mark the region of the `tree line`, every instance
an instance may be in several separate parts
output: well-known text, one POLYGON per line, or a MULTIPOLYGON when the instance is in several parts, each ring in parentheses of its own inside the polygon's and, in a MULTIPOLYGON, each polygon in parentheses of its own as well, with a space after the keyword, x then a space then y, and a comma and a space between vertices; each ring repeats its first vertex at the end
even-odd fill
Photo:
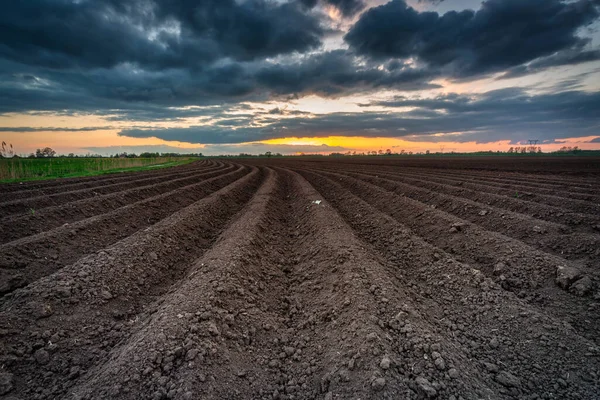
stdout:
MULTIPOLYGON (((148 152, 143 152, 139 154, 123 152, 108 156, 106 156, 95 154, 78 155, 74 153, 69 153, 66 155, 57 155, 56 151, 50 147, 45 147, 36 149, 35 153, 31 153, 24 158, 31 158, 29 159, 40 158, 53 158, 57 157, 64 158, 146 158, 169 157, 202 157, 203 153, 170 153, 148 152)), ((3 141, 0 147, 0 158, 19 158, 19 156, 14 149, 12 144, 9 144, 3 141)))

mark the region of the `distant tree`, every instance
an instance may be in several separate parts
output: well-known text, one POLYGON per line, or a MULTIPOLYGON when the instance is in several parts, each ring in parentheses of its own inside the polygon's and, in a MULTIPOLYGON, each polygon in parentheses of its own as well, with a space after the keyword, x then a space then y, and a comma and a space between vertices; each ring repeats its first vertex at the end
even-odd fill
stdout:
POLYGON ((265 151, 265 156, 270 158, 272 156, 272 152, 271 151, 267 151, 266 153, 265 151))
POLYGON ((508 151, 509 155, 510 154, 514 153, 514 147, 510 147, 508 151))
POLYGON ((428 155, 430 154, 430 150, 426 150, 425 154, 428 155))
POLYGON ((56 151, 49 147, 46 147, 42 149, 37 149, 35 155, 38 158, 50 158, 55 157, 56 153, 56 151))
POLYGON ((73 153, 69 153, 67 157, 70 158, 75 158, 75 154, 73 153))
POLYGON ((12 144, 7 144, 6 142, 2 141, 0 149, 0 158, 11 158, 15 157, 15 152, 12 144))
POLYGON ((31 158, 36 158, 36 155, 34 153, 30 153, 27 157, 28 158, 33 159, 31 158))
POLYGON ((159 157, 159 153, 158 152, 154 153, 150 152, 142 152, 144 153, 140 153, 139 157, 142 158, 146 158, 159 157))

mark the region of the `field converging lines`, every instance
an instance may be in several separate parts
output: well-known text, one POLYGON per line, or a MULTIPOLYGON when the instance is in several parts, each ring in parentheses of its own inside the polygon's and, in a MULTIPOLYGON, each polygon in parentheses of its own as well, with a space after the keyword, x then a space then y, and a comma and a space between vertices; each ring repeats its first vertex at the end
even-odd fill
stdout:
POLYGON ((10 377, 10 387, 0 385, 0 394, 22 399, 354 399, 595 399, 600 391, 600 273, 597 266, 600 258, 600 180, 590 174, 572 179, 558 174, 543 175, 526 170, 495 171, 441 168, 437 163, 403 168, 402 164, 283 159, 206 160, 170 169, 91 178, 0 186, 0 364, 10 377))

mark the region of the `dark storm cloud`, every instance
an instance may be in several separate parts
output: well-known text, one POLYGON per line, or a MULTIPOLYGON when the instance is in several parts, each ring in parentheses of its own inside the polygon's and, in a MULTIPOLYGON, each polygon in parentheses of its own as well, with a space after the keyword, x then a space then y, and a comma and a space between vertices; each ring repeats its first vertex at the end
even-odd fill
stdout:
MULTIPOLYGON (((133 71, 127 68, 98 69, 91 71, 35 71, 32 66, 18 74, 11 73, 14 63, 8 66, 0 61, 0 88, 0 113, 34 110, 58 111, 66 109, 87 111, 108 110, 113 113, 119 110, 132 110, 134 115, 149 110, 161 115, 169 114, 169 110, 161 111, 159 107, 181 107, 191 105, 231 104, 243 101, 264 101, 275 98, 296 97, 312 94, 333 97, 385 88, 412 90, 435 88, 440 86, 429 83, 432 76, 429 71, 400 66, 392 70, 380 68, 378 64, 364 63, 342 49, 293 58, 280 62, 254 62, 217 65, 205 69, 201 75, 182 69, 159 71, 133 71)), ((173 115, 186 113, 174 110, 173 115)), ((188 116, 193 116, 194 111, 188 111, 188 116)), ((127 118, 125 111, 119 113, 127 118)))
POLYGON ((288 94, 292 93, 305 94, 316 94, 326 97, 367 91, 371 89, 383 87, 404 90, 416 90, 440 87, 429 82, 432 76, 428 71, 409 68, 399 68, 392 70, 381 69, 376 65, 358 65, 356 60, 343 50, 329 52, 318 54, 291 64, 269 65, 259 70, 256 76, 260 86, 265 87, 277 94, 288 94))
POLYGON ((240 2, 233 0, 209 0, 200 2, 187 0, 114 0, 76 1, 30 0, 6 2, 0 14, 0 57, 31 65, 59 68, 82 67, 87 68, 98 67, 109 68, 124 62, 151 69, 181 67, 194 68, 225 57, 241 60, 247 60, 306 50, 319 46, 324 32, 318 18, 303 12, 298 4, 255 0, 240 2))
POLYGON ((529 139, 537 139, 549 141, 559 138, 590 136, 598 135, 600 128, 600 93, 590 93, 578 91, 532 96, 519 89, 502 89, 475 96, 449 95, 427 99, 417 99, 399 98, 394 101, 373 103, 372 106, 387 107, 386 111, 355 113, 338 113, 287 118, 264 118, 258 124, 240 120, 226 129, 217 125, 164 129, 135 129, 123 130, 120 134, 124 136, 143 138, 151 137, 195 143, 239 143, 287 137, 321 137, 333 135, 379 137, 401 137, 414 141, 442 141, 490 143, 500 140, 510 140, 515 143, 529 139), (412 107, 416 109, 407 113, 396 109, 402 107, 412 107))
POLYGON ((566 50, 547 57, 540 58, 526 65, 517 66, 512 68, 498 78, 501 79, 506 79, 520 77, 541 71, 551 67, 578 64, 600 60, 600 50, 578 51, 570 51, 566 50))
POLYGON ((541 57, 549 56, 558 52, 563 64, 581 62, 575 56, 590 40, 577 36, 577 31, 593 22, 600 14, 600 0, 579 0, 571 3, 558 0, 485 0, 478 11, 467 10, 459 12, 453 11, 440 15, 435 12, 419 12, 408 6, 404 0, 394 0, 386 4, 366 11, 343 38, 356 53, 378 58, 416 58, 434 68, 442 68, 445 74, 457 77, 464 77, 501 70, 521 65, 541 57), (560 52, 568 52, 570 57, 562 56, 560 52))

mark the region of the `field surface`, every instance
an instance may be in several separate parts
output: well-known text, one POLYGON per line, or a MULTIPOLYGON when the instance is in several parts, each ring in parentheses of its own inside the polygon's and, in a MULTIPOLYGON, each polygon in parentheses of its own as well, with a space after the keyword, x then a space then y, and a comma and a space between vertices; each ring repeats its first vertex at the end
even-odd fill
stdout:
POLYGON ((305 158, 206 160, 168 169, 92 177, 0 185, 0 399, 510 399, 599 399, 600 391, 600 159, 567 158, 339 158, 305 158))

